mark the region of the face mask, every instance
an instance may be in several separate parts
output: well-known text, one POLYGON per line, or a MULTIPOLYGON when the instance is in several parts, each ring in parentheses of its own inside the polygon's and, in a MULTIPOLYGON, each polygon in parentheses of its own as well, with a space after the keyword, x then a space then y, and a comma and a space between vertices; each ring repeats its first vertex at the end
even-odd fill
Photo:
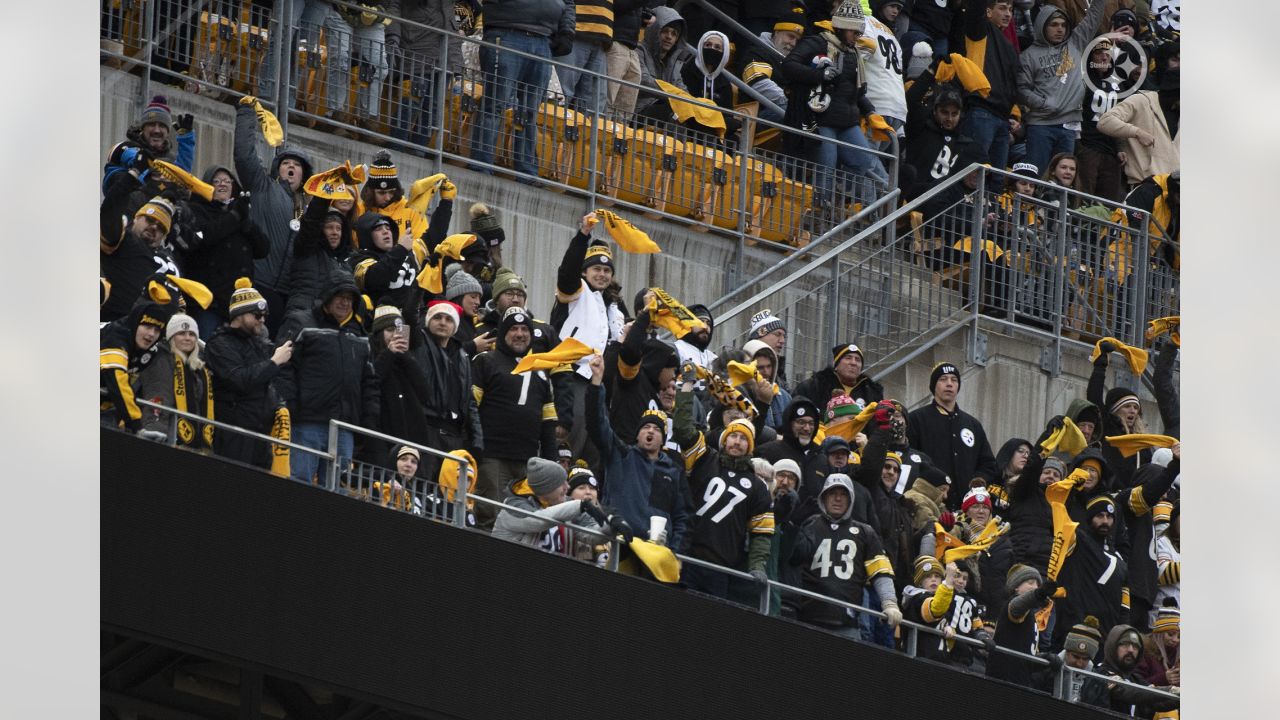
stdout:
POLYGON ((713 71, 718 68, 723 56, 723 51, 709 48, 702 48, 702 55, 704 63, 708 71, 713 71))

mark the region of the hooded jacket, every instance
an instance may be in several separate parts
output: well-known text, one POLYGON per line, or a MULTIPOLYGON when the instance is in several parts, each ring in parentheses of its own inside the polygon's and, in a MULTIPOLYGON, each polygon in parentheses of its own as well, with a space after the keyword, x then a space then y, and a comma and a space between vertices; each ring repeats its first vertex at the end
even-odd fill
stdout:
MULTIPOLYGON (((1151 718, 1155 712, 1179 708, 1179 699, 1157 695, 1132 686, 1109 682, 1097 678, 1087 677, 1081 689, 1080 699, 1082 703, 1110 709, 1123 715, 1141 718, 1151 718)), ((1137 632, 1131 625, 1115 625, 1106 636, 1104 644, 1104 662, 1097 672, 1104 675, 1114 676, 1133 684, 1144 686, 1148 685, 1136 672, 1137 664, 1143 660, 1143 650, 1140 642, 1134 667, 1127 670, 1121 669, 1117 651, 1120 638, 1127 632, 1137 632)))
POLYGON ((327 423, 332 418, 368 428, 377 428, 380 415, 380 388, 371 360, 370 344, 353 308, 352 315, 339 324, 325 311, 324 305, 341 291, 356 295, 356 303, 360 302, 354 283, 348 275, 322 296, 320 305, 309 312, 297 311, 285 320, 281 328, 282 337, 294 337, 293 356, 279 377, 280 395, 289 407, 292 423, 327 423))
POLYGON ((139 302, 134 305, 127 316, 106 324, 100 330, 100 389, 102 393, 100 412, 113 412, 116 420, 133 433, 142 428, 143 410, 136 404, 132 380, 153 361, 160 351, 158 342, 147 348, 139 348, 135 342, 137 328, 145 314, 159 323, 166 323, 173 313, 154 303, 139 302))
MULTIPOLYGON (((810 517, 800 526, 789 562, 802 568, 804 589, 851 603, 861 604, 865 585, 883 576, 889 583, 889 592, 892 593, 893 570, 877 533, 868 525, 852 519, 855 499, 853 485, 848 476, 838 475, 827 479, 819 496, 820 511, 810 517), (843 488, 849 495, 849 503, 844 513, 837 517, 829 515, 821 499, 836 488, 843 488)), ((848 627, 856 622, 843 607, 805 597, 799 601, 798 618, 803 621, 833 627, 848 627)))
POLYGON ((257 145, 261 133, 253 107, 239 104, 236 111, 235 136, 233 153, 236 175, 252 197, 251 219, 269 239, 268 257, 255 261, 254 287, 272 289, 286 296, 290 291, 288 270, 291 263, 290 245, 294 235, 290 221, 300 218, 307 199, 303 186, 314 171, 309 157, 298 148, 285 144, 278 148, 269 166, 264 166, 258 156, 257 145), (280 162, 284 157, 292 157, 302 164, 302 176, 297 191, 291 190, 287 181, 280 179, 278 173, 280 162))
POLYGON ((412 322, 416 319, 423 291, 418 285, 416 279, 421 267, 419 254, 425 257, 425 248, 416 240, 412 251, 399 244, 395 219, 371 210, 358 217, 354 224, 359 248, 351 257, 349 261, 358 288, 371 299, 374 305, 393 305, 399 308, 407 322, 412 322), (390 249, 382 250, 376 246, 372 238, 373 231, 380 222, 389 223, 392 234, 390 249))
POLYGON ((765 425, 776 431, 780 434, 785 424, 784 416, 786 409, 790 406, 793 395, 777 381, 779 364, 779 358, 776 352, 769 345, 759 340, 751 340, 744 345, 743 349, 749 355, 748 362, 753 361, 760 353, 766 353, 772 358, 774 370, 775 385, 777 390, 768 410, 765 414, 765 425))
POLYGON ((583 500, 567 500, 554 506, 544 506, 528 487, 527 483, 516 483, 514 494, 505 500, 506 505, 537 513, 535 516, 503 510, 498 514, 492 533, 493 537, 536 547, 542 545, 548 530, 563 522, 574 522, 582 512, 583 500))
POLYGON ((1128 183, 1132 186, 1151 176, 1172 173, 1180 168, 1180 153, 1179 149, 1180 127, 1172 136, 1165 116, 1160 106, 1159 93, 1151 91, 1140 91, 1126 98, 1101 116, 1096 123, 1098 131, 1123 141, 1121 148, 1128 155, 1124 168, 1128 183), (1156 139, 1151 147, 1142 144, 1137 137, 1139 129, 1144 130, 1156 139))
MULTIPOLYGON (((681 72, 685 87, 694 97, 711 99, 722 108, 732 109, 734 105, 733 85, 724 74, 731 57, 731 46, 727 36, 720 31, 710 30, 702 35, 694 49, 692 62, 684 62, 681 72), (704 49, 703 44, 712 38, 719 38, 724 50, 717 55, 714 51, 704 49)), ((738 124, 735 117, 725 115, 725 120, 728 127, 725 135, 731 135, 738 124)))
POLYGON ((855 49, 845 49, 835 35, 824 32, 806 36, 799 41, 782 64, 782 74, 791 93, 787 108, 787 124, 799 128, 817 126, 841 129, 857 126, 863 116, 877 111, 867 96, 866 77, 862 59, 855 49), (830 103, 824 112, 816 112, 808 106, 809 93, 819 89, 830 96, 830 103), (825 82, 823 68, 816 66, 813 61, 820 56, 829 57, 839 72, 833 80, 825 82))
POLYGON ((1044 459, 1034 452, 1016 482, 1012 483, 1007 489, 1009 507, 1006 516, 1011 526, 1008 537, 1012 547, 1012 561, 1034 567, 1043 575, 1047 568, 1051 552, 1053 532, 1052 512, 1039 479, 1044 466, 1044 459))
POLYGON ((251 210, 248 217, 242 217, 234 202, 242 189, 234 173, 228 167, 215 165, 205 171, 201 180, 211 184, 215 174, 220 171, 229 174, 232 180, 231 201, 206 201, 193 194, 189 203, 194 219, 195 234, 188 241, 188 249, 182 254, 183 264, 187 276, 206 285, 214 295, 214 302, 210 309, 216 312, 225 320, 235 280, 240 277, 254 278, 255 260, 267 258, 270 241, 253 220, 251 210))
POLYGON ((1082 99, 1087 89, 1082 78, 1083 69, 1087 67, 1088 58, 1083 55, 1085 48, 1093 38, 1102 20, 1106 2, 1091 2, 1088 12, 1075 28, 1068 27, 1068 34, 1061 43, 1050 45, 1045 36, 1045 26, 1056 16, 1067 17, 1065 13, 1053 5, 1043 5, 1034 17, 1034 44, 1020 54, 1017 78, 1018 99, 1028 108, 1022 120, 1027 124, 1060 126, 1064 124, 1081 122, 1082 99))
POLYGON ((939 99, 944 95, 942 88, 948 88, 947 93, 963 102, 963 92, 954 84, 939 85, 932 73, 922 73, 906 91, 907 115, 905 127, 906 139, 904 146, 904 177, 910 178, 909 184, 904 181, 904 198, 912 199, 949 177, 953 171, 960 171, 974 161, 981 161, 973 141, 960 133, 960 122, 952 131, 945 130, 936 123, 935 110, 939 99))
POLYGON ((792 422, 802 414, 820 420, 820 414, 816 405, 806 397, 797 394, 786 407, 783 413, 781 426, 779 430, 780 438, 757 447, 756 455, 774 464, 784 458, 794 460, 803 470, 810 462, 812 457, 820 453, 820 445, 811 439, 807 445, 800 445, 791 428, 792 422))
MULTIPOLYGON (((659 89, 656 80, 661 80, 686 90, 681 71, 684 63, 692 59, 694 51, 686 42, 686 23, 676 9, 665 6, 651 8, 656 20, 645 29, 643 39, 637 48, 640 54, 642 75, 641 84, 655 90, 659 89), (675 23, 681 33, 671 49, 664 54, 661 49, 660 35, 662 29, 675 23)), ((649 95, 646 99, 643 95, 637 105, 637 112, 655 102, 667 102, 663 96, 649 95)))
POLYGON ((1007 468, 1018 448, 1024 445, 1031 449, 1034 446, 1031 442, 1022 438, 1011 438, 1004 443, 996 454, 995 461, 997 467, 998 473, 996 484, 1005 486, 1010 478, 1007 474, 1007 468))

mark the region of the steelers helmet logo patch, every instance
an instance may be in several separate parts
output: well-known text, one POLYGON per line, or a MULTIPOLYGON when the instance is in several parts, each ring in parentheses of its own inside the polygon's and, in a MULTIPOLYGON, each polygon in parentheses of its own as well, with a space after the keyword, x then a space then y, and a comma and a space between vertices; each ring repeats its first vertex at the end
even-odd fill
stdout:
POLYGON ((975 438, 973 433, 970 429, 966 428, 961 430, 960 437, 962 441, 966 446, 971 448, 975 445, 975 438))

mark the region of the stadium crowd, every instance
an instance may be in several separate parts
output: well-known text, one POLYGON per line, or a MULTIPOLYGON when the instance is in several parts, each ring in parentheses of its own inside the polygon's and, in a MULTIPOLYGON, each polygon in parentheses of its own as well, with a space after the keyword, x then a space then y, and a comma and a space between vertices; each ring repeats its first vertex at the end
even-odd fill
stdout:
MULTIPOLYGON (((1108 382, 1110 362, 1145 365, 1148 350, 1099 339, 1086 397, 1018 438, 989 438, 980 419, 961 408, 963 368, 939 362, 924 388, 886 388, 863 372, 869 361, 853 336, 832 349, 827 368, 787 367, 785 322, 761 308, 742 347, 715 344, 715 317, 703 304, 684 305, 658 288, 621 288, 614 274, 630 243, 613 234, 618 218, 588 212, 564 244, 549 312, 537 318, 524 277, 503 261, 500 213, 478 202, 467 208, 468 232, 449 234, 458 187, 443 173, 421 187, 400 175, 391 152, 326 170, 313 167, 305 149, 272 137, 269 116, 253 96, 237 100, 232 162, 194 169, 194 120, 156 97, 107 158, 101 187, 101 422, 155 440, 168 440, 169 418, 137 404, 142 399, 323 451, 335 419, 470 459, 471 473, 418 449, 339 432, 339 476, 354 493, 356 464, 383 469, 364 494, 409 512, 450 520, 453 493, 464 485, 483 498, 467 522, 497 536, 602 564, 608 545, 561 525, 565 522, 623 537, 621 569, 663 581, 629 546, 634 537, 751 576, 749 581, 687 562, 678 574, 680 587, 752 606, 770 579, 872 609, 882 617, 775 590, 774 611, 861 641, 899 647, 903 619, 938 627, 944 636, 920 635, 918 653, 933 660, 1049 692, 1062 664, 1179 692, 1179 462, 1176 325, 1150 338, 1162 435, 1149 428, 1135 390, 1108 382), (992 651, 996 646, 1040 655, 1050 670, 992 651), (899 398, 928 390, 932 401, 910 412, 899 398), (278 146, 268 163, 259 154, 264 136, 278 146)), ((776 58, 729 38, 711 15, 623 0, 489 0, 474 29, 449 2, 388 2, 377 11, 481 34, 484 39, 655 88, 657 79, 730 108, 733 89, 717 77, 726 66, 782 108, 787 124, 871 149, 885 133, 902 133, 904 196, 913 197, 975 160, 1148 209, 1164 208, 1165 228, 1177 235, 1178 4, 1062 0, 1062 4, 984 0, 806 4, 781 0, 752 4, 712 1, 780 52, 776 58), (1152 62, 1139 91, 1116 103, 1114 64, 1139 48, 1152 62)), ((277 446, 184 418, 177 423, 175 443, 313 483, 325 480, 326 460, 277 446)), ((1165 717, 1178 703, 1133 688, 1075 675, 1069 698, 1145 717, 1165 717)), ((602 92, 611 111, 673 122, 666 100, 566 72, 557 81, 569 103, 602 92)), ((545 87, 551 67, 483 50, 479 60, 502 76, 545 87)), ((819 144, 812 159, 884 182, 884 168, 875 157, 819 144)), ((440 39, 391 20, 369 42, 394 47, 440 39)), ((470 158, 484 162, 497 130, 478 123, 470 158)), ((497 84, 483 102, 523 102, 497 84)))

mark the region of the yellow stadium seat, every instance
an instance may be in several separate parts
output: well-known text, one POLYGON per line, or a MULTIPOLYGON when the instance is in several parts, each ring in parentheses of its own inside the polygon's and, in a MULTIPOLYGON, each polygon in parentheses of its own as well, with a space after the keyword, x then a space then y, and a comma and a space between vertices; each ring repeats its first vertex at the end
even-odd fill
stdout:
POLYGON ((758 237, 775 242, 785 243, 798 247, 808 244, 811 236, 805 225, 804 219, 813 201, 813 189, 811 185, 793 180, 784 176, 772 187, 765 187, 762 181, 761 195, 773 194, 771 201, 760 213, 759 230, 758 237))
POLYGON ((238 48, 235 72, 233 76, 232 87, 239 92, 253 94, 258 86, 258 78, 265 67, 265 63, 270 47, 270 40, 268 28, 265 23, 266 17, 259 18, 265 22, 261 26, 252 22, 250 8, 246 6, 241 11, 238 27, 238 48))
MULTIPOLYGON (((302 112, 317 116, 324 115, 327 92, 327 47, 325 32, 322 28, 318 35, 318 42, 313 45, 299 44, 296 62, 299 76, 296 92, 296 107, 302 112)), ((315 120, 303 120, 307 125, 314 126, 315 120)))
POLYGON ((190 51, 191 63, 188 73, 193 79, 209 84, 191 88, 196 92, 217 95, 215 87, 230 88, 235 74, 240 39, 236 19, 208 11, 200 12, 196 34, 190 51))
MULTIPOLYGON (((685 144, 672 137, 649 128, 634 129, 624 124, 614 124, 614 132, 603 138, 601 151, 606 154, 600 191, 620 200, 645 206, 660 212, 665 212, 673 178, 679 165, 679 159, 686 150, 685 144)), ((647 217, 658 218, 657 213, 646 213, 647 217)))
MULTIPOLYGON (((538 156, 540 176, 554 182, 567 184, 580 189, 586 189, 588 182, 590 128, 587 118, 574 110, 549 102, 545 102, 539 107, 536 150, 538 156)), ((562 188, 550 187, 559 192, 562 188)))
POLYGON ((454 81, 454 86, 449 92, 446 103, 444 148, 446 152, 464 157, 469 156, 470 141, 473 125, 483 94, 483 85, 477 81, 466 79, 454 81))

